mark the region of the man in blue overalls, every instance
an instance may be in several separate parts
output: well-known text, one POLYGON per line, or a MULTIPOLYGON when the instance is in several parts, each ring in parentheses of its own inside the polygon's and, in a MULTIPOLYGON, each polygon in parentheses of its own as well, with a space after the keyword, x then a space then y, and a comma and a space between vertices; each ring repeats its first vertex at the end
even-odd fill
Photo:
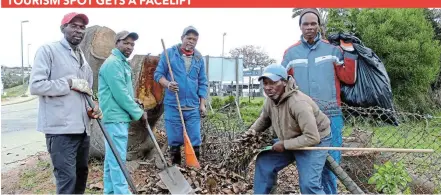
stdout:
MULTIPOLYGON (((342 49, 331 44, 322 38, 319 32, 320 18, 317 9, 304 9, 300 15, 299 23, 302 35, 298 41, 286 50, 283 57, 282 64, 287 70, 289 75, 294 77, 300 90, 315 100, 321 109, 331 120, 332 146, 337 147, 341 147, 342 141, 342 131, 344 123, 340 106, 341 102, 340 93, 340 81, 349 84, 354 84, 356 80, 356 57, 349 53, 343 53, 342 49)), ((322 178, 323 187, 326 194, 337 194, 337 179, 330 169, 325 167, 322 178)), ((341 151, 331 150, 330 154, 339 164, 341 159, 341 151)))
POLYGON ((207 97, 207 93, 208 83, 205 70, 205 66, 203 58, 200 52, 195 49, 198 40, 199 34, 195 27, 190 26, 185 28, 181 36, 182 43, 173 46, 166 50, 170 59, 171 67, 175 81, 172 81, 165 54, 162 52, 159 63, 154 74, 154 80, 162 85, 166 89, 164 100, 164 115, 166 132, 171 155, 172 159, 172 163, 180 165, 181 161, 181 147, 184 141, 183 136, 183 129, 178 108, 175 92, 177 92, 179 97, 187 132, 198 159, 200 155, 201 135, 200 131, 201 127, 200 119, 206 115, 205 101, 207 97))

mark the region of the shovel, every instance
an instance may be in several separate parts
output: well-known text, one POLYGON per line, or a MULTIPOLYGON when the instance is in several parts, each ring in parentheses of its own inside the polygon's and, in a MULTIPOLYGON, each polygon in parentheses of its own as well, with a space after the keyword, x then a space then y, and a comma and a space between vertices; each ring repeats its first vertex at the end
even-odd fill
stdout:
MULTIPOLYGON (((121 169, 126 179, 128 184, 132 190, 132 192, 136 193, 138 192, 134 183, 131 177, 130 176, 129 172, 123 162, 118 151, 117 150, 115 145, 114 144, 107 131, 105 131, 104 127, 100 119, 96 119, 102 132, 112 151, 117 161, 117 162, 121 169)), ((86 94, 84 94, 85 97, 88 103, 91 108, 94 108, 95 106, 91 98, 86 94)))
POLYGON ((172 195, 173 194, 188 194, 193 192, 192 188, 188 182, 184 177, 184 176, 176 166, 174 166, 168 167, 168 165, 162 152, 148 123, 148 121, 145 121, 146 125, 146 127, 148 130, 150 136, 155 145, 156 149, 157 150, 164 165, 164 170, 159 173, 161 180, 166 186, 172 195))

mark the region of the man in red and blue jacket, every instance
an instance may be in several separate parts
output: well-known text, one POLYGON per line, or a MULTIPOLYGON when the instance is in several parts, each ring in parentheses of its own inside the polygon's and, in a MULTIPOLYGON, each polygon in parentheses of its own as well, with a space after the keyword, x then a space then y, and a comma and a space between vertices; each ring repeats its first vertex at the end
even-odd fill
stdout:
MULTIPOLYGON (((320 21, 319 12, 315 9, 304 9, 300 16, 299 23, 302 34, 299 41, 288 48, 285 52, 283 57, 282 64, 287 70, 289 75, 293 76, 300 90, 315 100, 321 110, 331 119, 332 146, 337 147, 341 147, 342 143, 342 131, 344 124, 341 108, 340 87, 340 83, 350 84, 354 84, 356 80, 356 56, 348 53, 344 53, 340 47, 332 45, 327 41, 323 40, 319 32, 320 21)), ((326 166, 321 177, 324 190, 326 194, 337 194, 337 178, 326 166)), ((329 151, 330 154, 339 164, 341 159, 341 152, 337 151, 329 151)))
POLYGON ((181 37, 182 43, 173 46, 167 49, 171 67, 175 81, 172 81, 166 60, 165 53, 162 53, 158 65, 154 74, 154 80, 162 85, 166 89, 164 100, 164 117, 168 143, 170 147, 170 155, 172 158, 172 164, 181 165, 181 147, 184 142, 183 129, 178 108, 178 103, 175 94, 177 91, 179 100, 188 135, 195 152, 197 158, 199 159, 200 155, 201 135, 201 118, 206 115, 205 101, 208 95, 208 82, 203 57, 199 51, 195 49, 199 36, 199 32, 192 26, 188 26, 183 32, 181 37))

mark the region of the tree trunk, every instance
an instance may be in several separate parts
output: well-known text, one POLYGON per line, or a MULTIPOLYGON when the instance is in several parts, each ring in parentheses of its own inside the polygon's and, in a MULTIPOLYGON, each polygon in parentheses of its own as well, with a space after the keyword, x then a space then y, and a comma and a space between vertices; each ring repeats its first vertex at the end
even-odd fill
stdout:
MULTIPOLYGON (((132 76, 135 92, 135 97, 142 101, 148 114, 148 122, 154 132, 159 143, 161 145, 165 142, 165 138, 154 128, 163 113, 163 104, 164 89, 157 83, 153 79, 153 74, 159 61, 159 56, 135 55, 130 62, 132 69, 132 76)), ((99 69, 107 57, 111 54, 111 50, 115 47, 115 43, 114 39, 116 35, 114 31, 107 27, 93 26, 86 29, 85 38, 80 46, 84 53, 85 57, 92 69, 94 76, 93 91, 97 94, 98 86, 98 77, 99 69)), ((130 123, 129 131, 127 160, 133 160, 146 157, 155 146, 148 135, 146 128, 138 121, 134 121, 130 123)), ((97 122, 94 119, 91 125, 92 129, 90 141, 91 146, 90 153, 91 158, 104 158, 104 137, 97 122)))
POLYGON ((94 74, 93 77, 93 91, 97 94, 98 86, 98 75, 99 69, 107 57, 111 55, 111 51, 115 46, 114 41, 116 34, 113 30, 107 27, 95 25, 90 27, 86 28, 86 32, 83 40, 80 45, 85 57, 91 68, 94 74))

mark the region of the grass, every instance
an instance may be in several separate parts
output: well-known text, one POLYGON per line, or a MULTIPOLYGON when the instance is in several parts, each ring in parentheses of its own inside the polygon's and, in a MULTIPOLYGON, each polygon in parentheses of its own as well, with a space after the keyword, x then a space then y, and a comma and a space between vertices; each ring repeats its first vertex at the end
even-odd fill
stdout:
POLYGON ((435 153, 408 153, 386 152, 381 153, 379 157, 381 159, 387 158, 396 161, 402 161, 405 165, 409 173, 421 179, 426 178, 426 177, 438 187, 437 190, 441 189, 441 176, 435 173, 441 172, 441 118, 437 118, 419 121, 416 120, 402 123, 398 126, 385 125, 377 121, 368 121, 368 119, 357 117, 356 121, 347 120, 343 132, 343 136, 346 137, 352 134, 355 128, 374 133, 369 147, 386 148, 424 149, 433 149, 435 153))
MULTIPOLYGON (((416 121, 401 123, 398 127, 383 124, 378 122, 369 123, 357 122, 351 122, 350 119, 346 123, 343 132, 343 136, 348 136, 352 133, 354 129, 359 129, 373 133, 372 143, 378 147, 410 148, 417 149, 425 149, 430 148, 441 152, 441 122, 439 119, 433 120, 429 120, 427 124, 426 121, 416 121)), ((364 118, 358 117, 362 120, 364 118)))
POLYGON ((20 188, 31 192, 40 193, 55 193, 55 190, 48 192, 45 188, 46 185, 41 185, 45 183, 42 181, 50 181, 52 176, 52 171, 51 173, 50 165, 48 161, 38 161, 38 162, 35 167, 30 167, 26 169, 21 173, 19 182, 19 186, 20 188))
POLYGON ((212 106, 215 111, 213 115, 210 111, 209 116, 211 120, 216 120, 214 121, 222 123, 224 122, 228 122, 227 127, 222 127, 225 129, 231 126, 237 126, 238 125, 246 127, 250 126, 258 117, 263 106, 264 97, 258 97, 252 98, 244 97, 240 97, 239 101, 240 101, 239 105, 241 117, 242 117, 243 122, 241 125, 239 120, 234 120, 238 118, 235 106, 230 106, 227 110, 221 111, 217 110, 226 104, 230 103, 235 100, 233 96, 218 97, 220 96, 211 96, 212 106))
MULTIPOLYGON (((28 193, 37 194, 56 194, 56 187, 53 181, 53 174, 52 170, 53 168, 50 164, 50 158, 45 159, 41 159, 36 161, 36 163, 28 164, 24 165, 23 169, 18 173, 18 177, 17 182, 12 181, 8 181, 2 182, 2 192, 3 190, 3 185, 7 185, 9 189, 7 190, 13 190, 9 193, 30 194, 28 193)), ((102 169, 103 167, 101 162, 93 160, 89 164, 89 168, 88 181, 85 193, 88 194, 102 194, 102 189, 90 188, 90 184, 102 183, 102 169)))
POLYGON ((27 87, 29 86, 18 85, 20 86, 11 87, 13 88, 4 89, 4 93, 7 95, 2 95, 1 98, 3 99, 5 98, 18 97, 24 94, 27 90, 27 87))

